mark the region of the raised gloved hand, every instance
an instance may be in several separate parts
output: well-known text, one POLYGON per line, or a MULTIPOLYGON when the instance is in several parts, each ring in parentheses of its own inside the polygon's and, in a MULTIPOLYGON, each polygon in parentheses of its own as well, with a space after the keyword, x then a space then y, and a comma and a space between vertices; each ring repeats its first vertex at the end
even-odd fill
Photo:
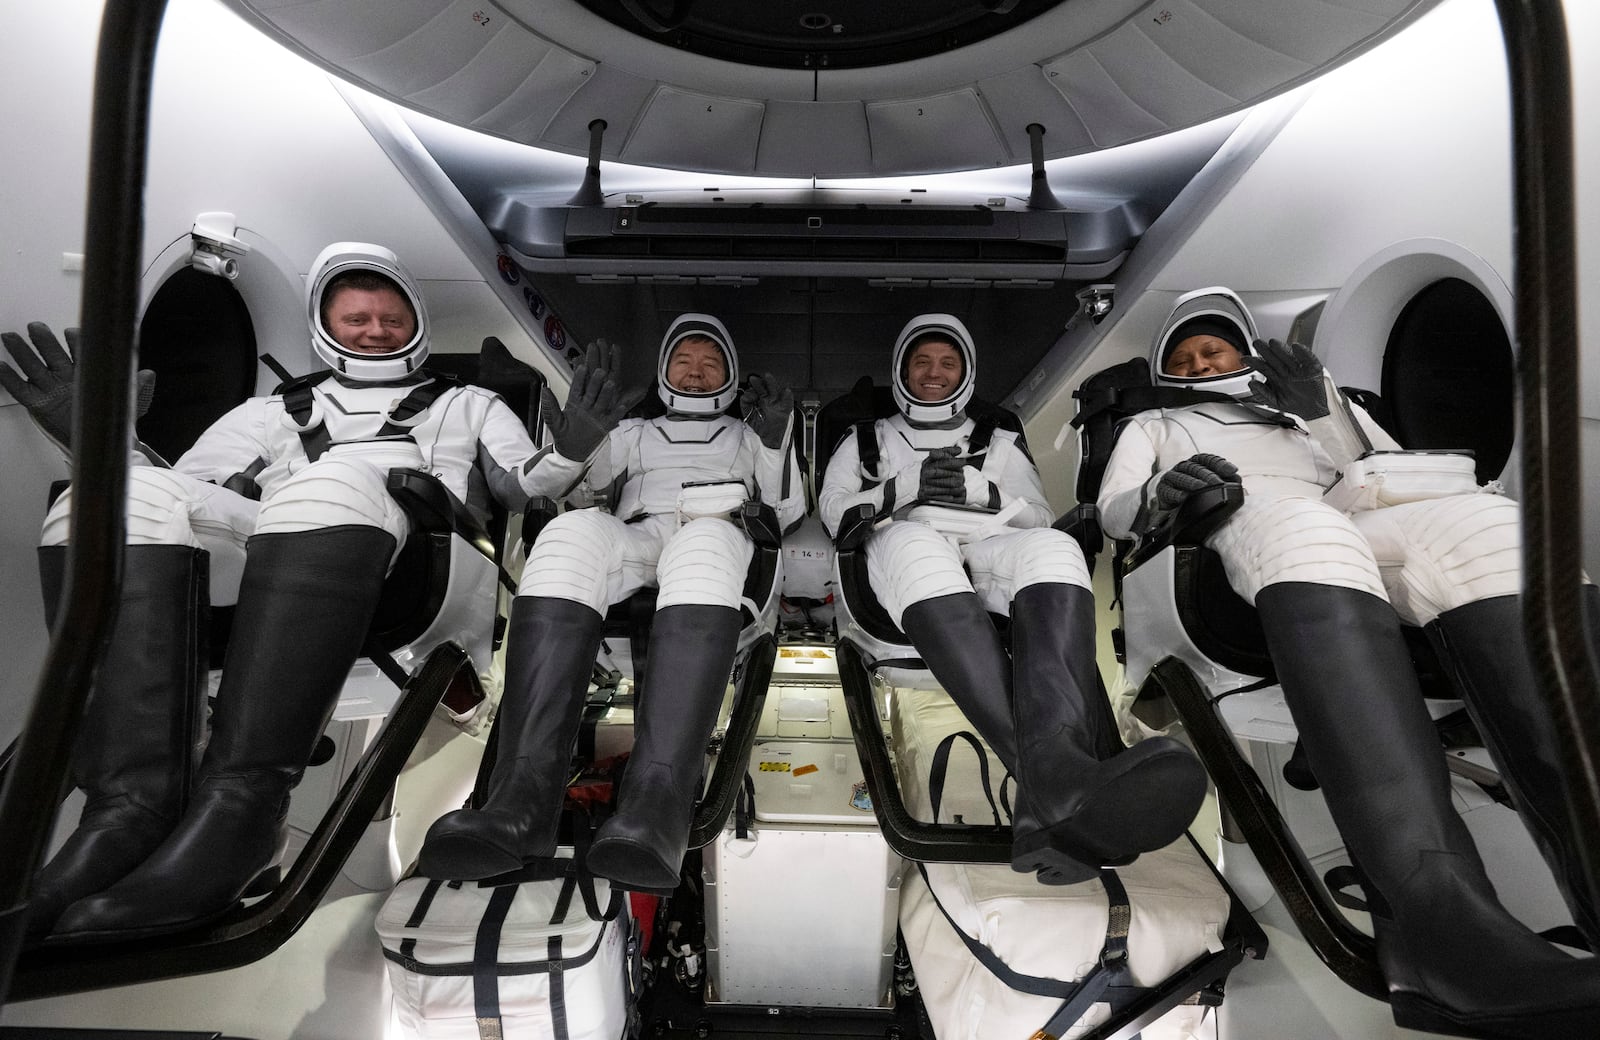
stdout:
MULTIPOLYGON (((4 361, 0 361, 0 384, 25 408, 41 430, 64 449, 71 449, 72 402, 75 367, 74 358, 79 348, 79 329, 65 329, 66 349, 45 322, 31 322, 26 329, 32 346, 15 332, 0 333, 0 341, 21 370, 20 374, 4 361)), ((149 409, 154 393, 156 373, 144 368, 137 375, 135 417, 142 417, 149 409)))
POLYGON ((1275 340, 1255 340, 1254 346, 1257 356, 1244 358, 1245 364, 1263 375, 1265 381, 1256 384, 1250 396, 1253 401, 1299 416, 1308 422, 1330 414, 1323 374, 1324 368, 1311 349, 1300 344, 1288 344, 1275 340))
POLYGON ((787 387, 780 388, 775 377, 768 373, 751 374, 746 389, 740 393, 740 406, 746 422, 758 435, 765 446, 774 449, 781 447, 783 439, 789 428, 794 407, 792 390, 787 387))
POLYGON ((620 370, 620 350, 602 339, 588 345, 585 359, 574 371, 565 407, 558 408, 552 391, 546 386, 540 395, 546 424, 551 431, 555 450, 564 457, 576 461, 586 460, 642 396, 642 392, 622 393, 616 381, 620 370))
POLYGON ((1215 454, 1198 454, 1180 462, 1162 475, 1156 486, 1151 527, 1157 526, 1180 507, 1187 499, 1208 488, 1231 484, 1240 485, 1237 467, 1226 459, 1215 454))

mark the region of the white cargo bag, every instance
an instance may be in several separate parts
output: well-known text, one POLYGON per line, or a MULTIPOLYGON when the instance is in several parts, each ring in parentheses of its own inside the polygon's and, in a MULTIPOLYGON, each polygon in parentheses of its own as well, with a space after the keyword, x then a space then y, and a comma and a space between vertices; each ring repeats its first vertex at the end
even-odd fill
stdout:
POLYGON ((637 989, 631 920, 620 892, 612 893, 604 880, 595 880, 592 899, 572 874, 558 878, 492 886, 476 882, 445 882, 419 877, 402 880, 387 899, 376 920, 400 1024, 408 1036, 429 1040, 515 1040, 520 1037, 565 1040, 617 1040, 624 1035, 637 989))
MULTIPOLYGON (((1186 837, 1114 871, 1130 908, 1112 918, 1113 901, 1101 879, 1068 886, 1047 886, 1007 865, 925 864, 926 877, 911 871, 901 889, 900 924, 929 1019, 939 1040, 1000 1040, 1032 1037, 1063 1010, 1065 996, 1046 996, 1016 990, 982 962, 956 932, 956 926, 1018 974, 1068 983, 1093 977, 1111 941, 1125 942, 1125 977, 1090 981, 1122 986, 1154 987, 1202 955, 1219 949, 1231 906, 1225 889, 1186 837)), ((944 692, 895 688, 890 716, 900 785, 908 809, 921 820, 933 820, 930 775, 935 750, 948 735, 971 727, 944 692)), ((959 742, 949 758, 940 816, 946 822, 959 815, 968 823, 987 824, 992 818, 975 754, 959 742)), ((1204 1023, 1205 1007, 1181 1004, 1142 1030, 1143 1040, 1178 1040, 1196 1035, 1204 1023)), ((1082 1016, 1055 1035, 1073 1038, 1106 1021, 1113 1011, 1105 999, 1096 999, 1082 1016)), ((1005 769, 990 751, 986 755, 991 778, 1005 777, 1005 769)))

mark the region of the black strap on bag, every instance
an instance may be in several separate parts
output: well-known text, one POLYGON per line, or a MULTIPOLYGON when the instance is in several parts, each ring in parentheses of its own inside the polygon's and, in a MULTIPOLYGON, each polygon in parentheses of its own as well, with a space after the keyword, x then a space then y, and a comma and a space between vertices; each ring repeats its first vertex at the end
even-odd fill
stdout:
POLYGON ((1100 878, 1106 890, 1109 907, 1107 934, 1096 966, 1074 983, 1017 972, 986 946, 965 932, 939 899, 928 877, 925 865, 919 862, 917 868, 936 906, 975 959, 1010 988, 1018 992, 1061 999, 1063 1003, 1039 1032, 1034 1035, 1034 1040, 1054 1040, 1063 1035, 1097 1002, 1107 1002, 1115 1012, 1147 993, 1147 988, 1135 984, 1129 969, 1127 939, 1131 918, 1131 908, 1125 888, 1113 869, 1101 869, 1100 878))
MULTIPOLYGON (((1022 974, 1009 967, 993 951, 965 932, 939 900, 923 863, 916 866, 938 909, 971 953, 982 965, 1014 991, 1063 999, 1063 1004, 1032 1040, 1052 1040, 1063 1035, 1098 1001, 1107 1001, 1115 1010, 1127 1005, 1147 991, 1134 983, 1128 965, 1127 939, 1131 920, 1131 907, 1127 892, 1115 871, 1109 868, 1099 871, 1108 899, 1108 929, 1096 967, 1075 983, 1022 974)), ((987 756, 977 737, 969 731, 957 731, 946 736, 937 746, 930 767, 929 789, 934 821, 938 821, 951 749, 958 739, 965 741, 978 756, 981 786, 998 826, 1002 820, 992 791, 987 756)))
POLYGON ((937 824, 941 806, 948 767, 949 756, 955 740, 961 739, 971 746, 978 758, 981 785, 994 817, 994 825, 1002 826, 1002 819, 992 791, 987 753, 975 734, 969 731, 957 731, 946 736, 936 748, 930 767, 929 789, 933 820, 937 824))
MULTIPOLYGON (((519 886, 509 885, 494 888, 476 934, 473 961, 473 984, 475 1013, 480 1040, 502 1040, 503 1036, 498 981, 498 954, 502 929, 519 886)), ((557 1023, 557 1033, 565 1034, 565 1021, 557 1023)), ((551 968, 552 978, 556 972, 551 968)))

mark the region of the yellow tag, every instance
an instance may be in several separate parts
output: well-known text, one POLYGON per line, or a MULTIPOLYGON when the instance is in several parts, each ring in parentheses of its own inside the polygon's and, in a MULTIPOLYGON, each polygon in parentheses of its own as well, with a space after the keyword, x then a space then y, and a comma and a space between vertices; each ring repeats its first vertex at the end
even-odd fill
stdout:
POLYGON ((759 770, 763 772, 786 772, 790 771, 790 763, 779 761, 764 761, 759 764, 759 770))

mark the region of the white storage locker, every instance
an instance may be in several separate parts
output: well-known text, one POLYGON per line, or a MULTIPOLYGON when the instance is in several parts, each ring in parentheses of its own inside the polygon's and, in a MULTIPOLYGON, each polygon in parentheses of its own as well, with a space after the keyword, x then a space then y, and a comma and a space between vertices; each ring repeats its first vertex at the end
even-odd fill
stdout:
POLYGON ((866 797, 862 773, 852 744, 829 742, 769 742, 753 748, 749 769, 755 791, 755 825, 740 839, 732 823, 703 853, 709 1003, 882 1009, 893 1006, 893 962, 903 861, 884 842, 866 797))

